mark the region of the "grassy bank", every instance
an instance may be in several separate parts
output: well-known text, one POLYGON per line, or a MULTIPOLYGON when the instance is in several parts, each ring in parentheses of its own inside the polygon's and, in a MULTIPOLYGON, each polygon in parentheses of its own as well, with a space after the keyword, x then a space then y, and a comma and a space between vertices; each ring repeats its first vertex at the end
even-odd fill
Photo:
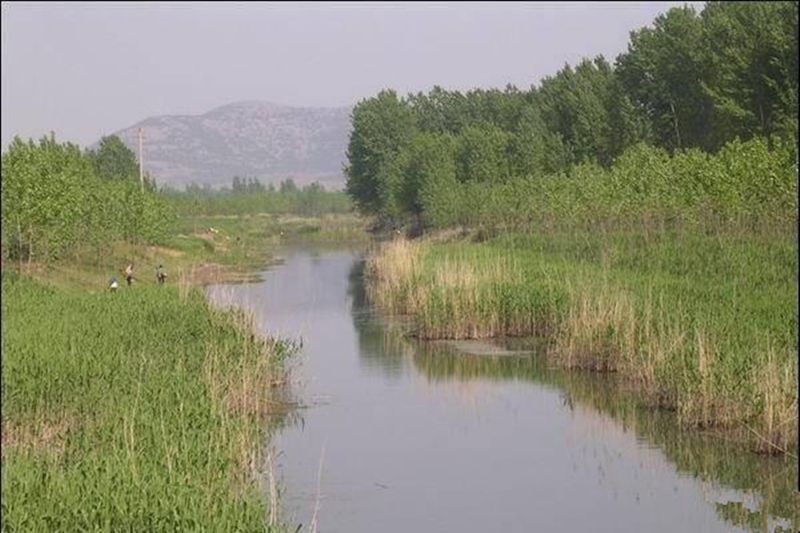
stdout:
POLYGON ((6 266, 58 286, 79 287, 92 291, 104 291, 112 275, 122 282, 124 268, 129 262, 134 262, 136 285, 152 285, 156 283, 155 272, 158 265, 164 265, 168 275, 168 283, 187 285, 226 282, 249 281, 257 279, 255 272, 261 270, 273 260, 272 253, 277 246, 295 242, 365 242, 368 238, 364 220, 351 214, 329 214, 313 217, 263 214, 259 215, 195 216, 178 219, 170 235, 160 240, 158 244, 141 244, 119 241, 107 244, 99 254, 92 246, 78 249, 69 260, 46 263, 8 262, 6 266))
POLYGON ((93 294, 77 288, 55 287, 4 272, 3 281, 3 434, 2 451, 3 529, 8 531, 125 530, 172 531, 179 529, 235 530, 262 530, 269 519, 269 508, 255 480, 263 464, 259 452, 265 437, 274 384, 282 379, 280 362, 288 352, 284 346, 252 336, 244 315, 213 310, 199 291, 182 291, 176 286, 142 286, 116 293, 93 294))
POLYGON ((797 251, 793 236, 743 231, 704 233, 688 229, 650 232, 642 230, 572 230, 515 233, 479 240, 455 236, 414 241, 398 240, 383 244, 366 265, 370 298, 389 312, 410 315, 419 338, 474 338, 504 335, 543 335, 549 340, 547 352, 551 360, 566 367, 613 371, 634 383, 647 403, 677 410, 679 420, 687 426, 729 428, 757 450, 767 452, 791 451, 797 443, 797 313, 797 251))
POLYGON ((268 500, 259 484, 268 465, 262 451, 269 430, 283 418, 278 396, 284 379, 282 362, 291 347, 255 336, 248 318, 243 313, 219 311, 209 305, 197 284, 247 278, 252 269, 263 269, 276 245, 291 241, 364 239, 360 220, 345 214, 303 218, 285 216, 197 217, 179 220, 177 230, 157 246, 124 242, 109 244, 100 255, 94 248, 78 249, 70 259, 46 263, 10 262, 3 265, 2 453, 3 531, 105 530, 170 531, 178 530, 255 531, 278 527, 276 501, 268 500), (132 260, 136 268, 134 286, 125 288, 121 269, 132 260), (155 266, 163 263, 169 275, 166 286, 156 284, 155 266), (108 278, 115 275, 124 284, 115 294, 107 291, 108 278))

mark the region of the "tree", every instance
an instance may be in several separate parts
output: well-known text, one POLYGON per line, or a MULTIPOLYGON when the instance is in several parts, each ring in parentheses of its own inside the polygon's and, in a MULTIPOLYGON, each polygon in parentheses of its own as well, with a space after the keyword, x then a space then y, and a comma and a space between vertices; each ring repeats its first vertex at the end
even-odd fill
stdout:
POLYGON ((608 165, 628 148, 638 143, 650 140, 652 136, 647 118, 642 112, 635 107, 625 92, 623 86, 616 75, 608 83, 606 98, 608 129, 607 145, 605 149, 608 158, 601 162, 608 165))
POLYGON ((293 193, 298 191, 298 188, 292 178, 288 178, 280 183, 279 188, 279 193, 293 193))
POLYGON ((404 150, 416 131, 415 117, 408 105, 399 99, 394 91, 386 90, 380 92, 376 97, 360 101, 355 107, 352 113, 352 128, 347 151, 348 161, 345 171, 347 177, 346 190, 362 212, 374 214, 381 212, 390 216, 397 215, 397 195, 401 189, 402 177, 396 172, 397 168, 394 159, 404 150))
POLYGON ((421 214, 424 208, 421 195, 422 186, 427 186, 429 192, 432 187, 439 187, 457 183, 455 179, 456 168, 455 163, 455 140, 449 133, 419 133, 412 140, 404 153, 397 161, 402 161, 399 171, 405 177, 398 198, 399 208, 403 213, 417 215, 421 214))
POLYGON ((144 191, 134 179, 100 179, 95 172, 95 159, 75 145, 68 143, 61 144, 51 135, 40 140, 38 144, 30 140, 26 143, 16 137, 2 157, 2 232, 3 252, 8 258, 35 260, 45 262, 65 256, 83 245, 94 245, 98 258, 109 242, 119 238, 153 240, 162 235, 170 217, 165 201, 155 190, 154 183, 148 176, 148 186, 144 191))
POLYGON ((592 60, 584 59, 574 69, 567 65, 553 76, 545 78, 532 97, 548 130, 560 138, 565 148, 564 154, 572 157, 571 163, 597 161, 606 166, 627 146, 639 140, 643 134, 641 124, 644 119, 635 109, 619 85, 611 66, 601 55, 592 60))
POLYGON ((713 103, 714 145, 719 146, 736 136, 744 138, 786 131, 797 127, 798 56, 797 44, 798 2, 762 2, 758 3, 710 2, 701 15, 705 42, 710 43, 724 43, 724 46, 708 46, 706 77, 702 87, 713 103))
POLYGON ((303 187, 300 195, 299 196, 299 203, 298 207, 300 212, 305 215, 316 216, 320 214, 322 210, 322 204, 324 192, 324 189, 320 183, 315 181, 303 187))
POLYGON ((258 178, 253 177, 249 181, 247 187, 248 192, 254 193, 263 192, 265 191, 265 188, 258 178))
POLYGON ((89 155, 95 169, 97 176, 103 179, 138 179, 138 163, 134 153, 115 135, 110 135, 102 138, 96 151, 90 151, 89 155))
POLYGON ((456 158, 457 178, 463 182, 502 182, 510 176, 510 168, 507 155, 509 146, 510 135, 494 125, 488 125, 483 127, 471 126, 464 129, 458 137, 458 145, 456 158))
POLYGON ((673 149, 688 147, 709 147, 711 101, 700 85, 706 68, 703 52, 708 43, 704 41, 701 21, 692 7, 673 8, 656 18, 652 29, 647 27, 631 33, 628 50, 616 59, 616 74, 631 100, 648 118, 658 145, 673 149))
POLYGON ((571 157, 559 134, 549 131, 546 126, 537 107, 533 105, 529 105, 521 112, 521 116, 509 142, 509 162, 512 174, 518 176, 528 176, 558 172, 565 169, 569 163, 571 157))
POLYGON ((456 134, 468 124, 467 108, 468 106, 466 97, 457 91, 447 91, 438 86, 434 86, 432 90, 426 95, 422 93, 409 96, 407 102, 414 115, 416 123, 420 130, 433 133, 448 133, 456 134))
POLYGON ((455 156, 457 145, 455 138, 448 134, 424 134, 417 137, 413 145, 407 192, 405 196, 407 204, 411 212, 422 216, 424 223, 429 226, 443 226, 451 224, 457 219, 459 212, 459 200, 458 196, 461 186, 456 177, 456 165, 455 156))

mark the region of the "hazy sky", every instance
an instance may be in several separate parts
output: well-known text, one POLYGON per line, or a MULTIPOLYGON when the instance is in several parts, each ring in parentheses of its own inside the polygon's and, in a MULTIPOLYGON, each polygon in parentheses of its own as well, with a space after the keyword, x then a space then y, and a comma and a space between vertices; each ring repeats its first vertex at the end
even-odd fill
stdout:
MULTIPOLYGON (((425 91, 436 85, 452 89, 504 87, 509 82, 523 89, 581 57, 602 54, 611 61, 625 49, 630 31, 650 24, 656 15, 684 2, 422 4, 238 3, 3 3, 2 7, 2 146, 15 135, 39 137, 52 129, 58 138, 87 145, 112 132, 155 114, 201 114, 215 107, 240 100, 262 100, 297 106, 348 106, 389 86, 403 93, 425 91)), ((691 2, 699 11, 703 3, 691 2)))

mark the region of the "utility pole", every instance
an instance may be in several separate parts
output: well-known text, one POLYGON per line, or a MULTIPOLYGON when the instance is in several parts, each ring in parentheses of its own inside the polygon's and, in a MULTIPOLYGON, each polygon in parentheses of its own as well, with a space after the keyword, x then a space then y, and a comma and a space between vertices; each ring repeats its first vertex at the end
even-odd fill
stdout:
POLYGON ((140 182, 142 193, 144 190, 143 167, 143 129, 140 127, 138 130, 139 155, 139 170, 140 182))

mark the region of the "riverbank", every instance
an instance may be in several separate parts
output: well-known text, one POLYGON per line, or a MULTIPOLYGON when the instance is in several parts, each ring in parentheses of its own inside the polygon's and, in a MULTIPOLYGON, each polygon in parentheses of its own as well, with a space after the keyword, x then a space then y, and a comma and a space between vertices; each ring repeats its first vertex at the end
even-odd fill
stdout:
POLYGON ((117 242, 111 243, 98 254, 93 247, 79 250, 68 260, 46 264, 19 262, 10 262, 4 266, 53 285, 65 287, 78 287, 90 291, 105 291, 111 276, 124 282, 124 267, 133 262, 137 285, 156 285, 156 267, 163 264, 168 275, 167 283, 185 286, 215 283, 256 281, 258 277, 254 273, 275 259, 270 251, 282 244, 296 242, 324 243, 329 242, 367 242, 369 238, 364 220, 352 214, 330 214, 313 217, 303 217, 291 215, 256 214, 239 216, 233 215, 184 217, 178 221, 173 232, 156 245, 117 242))
POLYGON ((272 244, 310 234, 337 237, 332 228, 350 228, 353 222, 337 217, 305 218, 256 217, 186 219, 177 233, 159 247, 117 242, 102 255, 76 253, 72 259, 44 265, 7 263, 3 265, 3 428, 2 457, 3 525, 8 531, 93 529, 166 531, 193 529, 263 531, 266 523, 277 528, 277 513, 259 485, 267 465, 261 450, 271 426, 280 422, 279 392, 285 379, 282 361, 291 353, 291 346, 255 335, 250 319, 242 312, 217 310, 197 287, 212 282, 252 279, 248 272, 270 262, 272 244), (136 266, 133 287, 126 287, 120 270, 131 261, 136 266), (163 263, 168 273, 166 286, 156 284, 154 268, 163 263), (115 294, 107 290, 108 278, 115 275, 122 284, 115 294))
POLYGON ((793 453, 797 443, 796 278, 797 265, 796 242, 786 235, 737 233, 708 235, 692 231, 656 232, 635 231, 514 233, 477 239, 475 234, 438 234, 414 242, 400 239, 383 244, 367 263, 369 297, 388 313, 410 315, 415 335, 424 339, 482 338, 505 335, 539 335, 547 338, 547 357, 560 366, 617 373, 636 387, 643 403, 677 411, 679 421, 686 427, 722 429, 753 450, 768 453, 793 453))

